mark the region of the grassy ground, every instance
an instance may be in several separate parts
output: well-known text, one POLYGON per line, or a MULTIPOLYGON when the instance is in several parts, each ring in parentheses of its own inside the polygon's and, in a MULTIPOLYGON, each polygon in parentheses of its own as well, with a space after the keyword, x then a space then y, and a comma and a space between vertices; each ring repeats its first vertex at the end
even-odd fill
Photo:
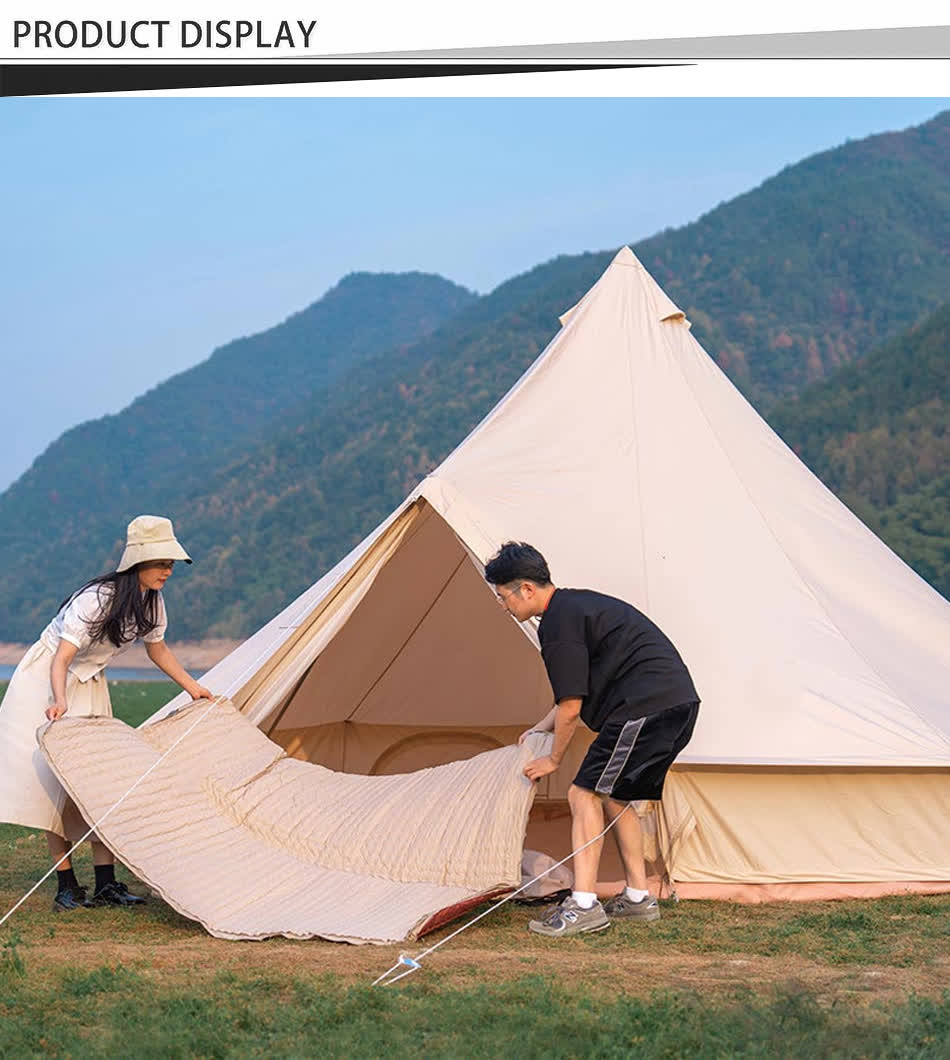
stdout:
MULTIPOLYGON (((664 903, 662 920, 652 925, 615 924, 603 934, 555 943, 530 935, 524 928, 533 911, 507 905, 434 954, 419 972, 390 989, 368 987, 398 957, 398 949, 279 939, 247 944, 217 940, 155 898, 137 910, 96 909, 55 916, 50 910, 53 887, 48 883, 0 929, 0 1057, 45 1056, 243 1057, 262 1056, 392 1056, 655 1057, 950 1057, 950 896, 904 896, 873 901, 749 906, 707 902, 664 903)), ((0 825, 0 916, 45 872, 47 860, 41 835, 0 825)), ((114 688, 116 714, 138 722, 168 698, 173 686, 127 684, 114 688)), ((87 851, 75 858, 79 879, 92 878, 87 851)), ((412 953, 446 936, 448 928, 410 949, 412 953)), ((240 879, 222 879, 222 886, 241 887, 240 879)))
MULTIPOLYGON (((181 691, 172 681, 154 681, 109 682, 110 695, 115 715, 135 727, 181 691)), ((0 703, 5 693, 8 681, 0 681, 0 703)))

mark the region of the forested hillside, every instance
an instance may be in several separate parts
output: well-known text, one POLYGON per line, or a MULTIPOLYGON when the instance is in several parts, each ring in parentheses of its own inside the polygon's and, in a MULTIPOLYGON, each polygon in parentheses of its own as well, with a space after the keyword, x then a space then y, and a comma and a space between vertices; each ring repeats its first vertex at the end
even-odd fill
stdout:
MULTIPOLYGON (((232 364, 216 355, 205 364, 204 406, 196 416, 180 417, 178 401, 158 387, 120 415, 72 430, 0 499, 0 639, 28 639, 72 581, 118 555, 118 532, 131 515, 150 510, 171 514, 201 561, 171 584, 176 636, 247 633, 314 580, 377 523, 488 411, 557 331, 557 316, 577 300, 608 264, 614 249, 558 258, 514 278, 476 301, 449 282, 432 279, 431 302, 405 322, 418 334, 385 344, 385 327, 358 341, 355 332, 372 325, 352 303, 335 305, 334 326, 354 329, 353 344, 326 343, 336 351, 312 390, 263 343, 247 348, 247 368, 288 383, 277 406, 263 393, 244 405, 225 396, 232 364), (144 475, 144 439, 159 436, 173 460, 144 475), (205 414, 218 417, 214 429, 203 422, 205 414)), ((949 111, 920 127, 855 142, 807 159, 679 230, 665 231, 634 246, 635 252, 691 319, 696 336, 766 416, 810 385, 846 368, 937 309, 950 293, 950 115, 949 111)), ((938 475, 924 479, 917 464, 902 471, 917 484, 881 493, 873 474, 836 485, 867 520, 896 520, 886 532, 922 571, 932 536, 918 517, 925 506, 927 526, 944 518, 938 475)), ((916 418, 937 415, 917 404, 866 444, 926 456, 916 418)), ((833 422, 820 445, 836 445, 833 422)), ((399 313, 395 296, 386 313, 399 313)))
POLYGON ((778 405, 770 417, 773 426, 831 489, 942 594, 950 598, 950 301, 916 328, 907 331, 861 361, 842 370, 833 379, 806 390, 798 399, 778 405))
MULTIPOLYGON (((495 366, 494 374, 476 373, 464 356, 472 344, 464 339, 464 323, 477 314, 468 310, 453 325, 463 331, 457 349, 449 349, 438 334, 407 352, 402 368, 412 386, 396 375, 385 387, 379 383, 378 366, 370 362, 348 379, 348 399, 304 422, 285 427, 247 459, 216 478, 188 504, 190 533, 204 551, 203 563, 185 576, 196 590, 182 619, 189 634, 237 635, 250 612, 254 624, 264 621, 281 603, 310 584, 405 496, 420 478, 446 455, 460 423, 470 428, 526 366, 499 355, 507 343, 523 349, 526 364, 536 350, 530 341, 531 326, 524 312, 499 313, 499 348, 482 347, 483 362, 495 366), (221 526, 240 528, 226 539, 219 536, 221 526), (279 528, 295 528, 290 537, 278 532, 279 528)), ((950 390, 950 309, 948 305, 924 323, 796 399, 781 403, 769 417, 781 434, 844 501, 941 592, 950 595, 950 437, 946 427, 950 390)), ((510 293, 502 289, 492 297, 499 302, 510 293)))
POLYGON ((73 428, 52 444, 0 498, 0 639, 27 639, 44 624, 48 613, 75 582, 103 569, 109 559, 116 559, 125 524, 138 512, 167 512, 182 520, 182 498, 220 468, 253 448, 294 406, 323 407, 346 370, 382 350, 397 352, 429 332, 475 298, 472 293, 440 277, 422 274, 374 275, 351 274, 314 304, 265 332, 226 343, 202 363, 156 386, 121 412, 73 428))
POLYGON ((656 237, 635 248, 642 261, 691 319, 699 339, 761 410, 826 376, 932 312, 950 293, 950 110, 919 127, 850 143, 790 166, 758 188, 712 211, 693 225, 656 237))
MULTIPOLYGON (((457 316, 451 325, 394 357, 385 355, 366 361, 348 374, 334 405, 299 410, 250 455, 228 467, 183 501, 182 526, 203 559, 167 592, 180 617, 182 635, 235 636, 263 621, 310 584, 382 519, 446 454, 511 385, 541 349, 539 334, 547 303, 534 297, 536 282, 547 270, 539 269, 505 285, 457 316)), ((557 269, 565 307, 577 299, 589 284, 589 260, 570 259, 576 270, 557 269)))

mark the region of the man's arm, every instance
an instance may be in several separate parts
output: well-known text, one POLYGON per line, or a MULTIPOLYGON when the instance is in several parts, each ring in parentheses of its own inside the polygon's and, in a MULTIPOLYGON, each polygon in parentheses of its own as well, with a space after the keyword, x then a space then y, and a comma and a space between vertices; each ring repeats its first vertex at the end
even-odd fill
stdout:
POLYGON ((552 712, 554 716, 554 742, 551 753, 547 756, 529 762, 524 768, 524 775, 531 780, 538 780, 556 770, 560 764, 577 728, 582 702, 580 697, 561 699, 552 712))
POLYGON ((540 721, 530 728, 521 733, 518 739, 519 746, 529 734, 533 732, 552 732, 554 728, 557 705, 555 705, 540 721))

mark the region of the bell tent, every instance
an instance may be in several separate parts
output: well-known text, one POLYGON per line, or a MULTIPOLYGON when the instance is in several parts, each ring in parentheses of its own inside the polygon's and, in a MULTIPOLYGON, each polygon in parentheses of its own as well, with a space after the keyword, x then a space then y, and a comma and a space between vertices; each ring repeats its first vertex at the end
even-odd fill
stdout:
MULTIPOLYGON (((674 640, 692 673, 703 702, 693 739, 670 773, 662 805, 644 814, 656 868, 668 871, 680 895, 757 899, 950 890, 950 606, 836 499, 761 419, 692 336, 689 322, 626 247, 582 300, 561 318, 561 330, 509 393, 399 508, 322 578, 203 678, 290 756, 348 774, 400 775, 504 746, 550 709, 551 696, 533 628, 520 626, 499 607, 481 565, 505 540, 528 540, 545 554, 557 585, 596 589, 628 600, 651 616, 674 640)), ((576 738, 571 759, 538 786, 526 844, 561 857, 571 849, 565 795, 585 742, 576 738)), ((186 703, 181 695, 147 725, 186 703)))

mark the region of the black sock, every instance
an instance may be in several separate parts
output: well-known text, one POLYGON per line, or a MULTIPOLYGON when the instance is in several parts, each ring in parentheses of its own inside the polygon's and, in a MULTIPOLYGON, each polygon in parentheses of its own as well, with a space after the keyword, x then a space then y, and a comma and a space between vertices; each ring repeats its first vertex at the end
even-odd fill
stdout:
POLYGON ((106 865, 97 865, 94 867, 95 871, 95 892, 98 893, 108 884, 114 882, 115 878, 114 871, 114 864, 108 864, 106 865))
POLYGON ((75 877, 73 869, 71 868, 61 870, 57 870, 58 884, 58 891, 61 892, 67 889, 74 889, 78 888, 78 882, 75 877))

